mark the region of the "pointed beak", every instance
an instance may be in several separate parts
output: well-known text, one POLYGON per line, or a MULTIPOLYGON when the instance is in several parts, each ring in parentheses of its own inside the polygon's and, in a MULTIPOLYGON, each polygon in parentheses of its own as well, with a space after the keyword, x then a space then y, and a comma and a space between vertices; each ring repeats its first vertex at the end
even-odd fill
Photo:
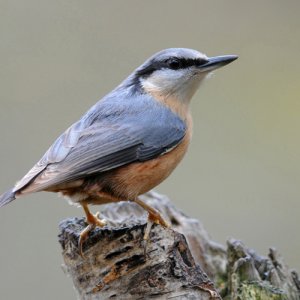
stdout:
POLYGON ((238 58, 238 56, 236 55, 223 55, 225 56, 220 56, 212 57, 208 58, 208 62, 200 66, 199 67, 200 71, 203 72, 207 72, 212 71, 216 69, 224 66, 232 62, 238 58))

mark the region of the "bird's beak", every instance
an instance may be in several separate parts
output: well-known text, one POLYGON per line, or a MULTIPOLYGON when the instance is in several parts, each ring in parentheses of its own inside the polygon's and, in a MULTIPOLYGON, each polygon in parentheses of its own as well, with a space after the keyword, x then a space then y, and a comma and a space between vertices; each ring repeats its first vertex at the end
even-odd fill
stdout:
POLYGON ((224 66, 232 62, 238 58, 238 56, 236 55, 223 55, 225 56, 220 56, 212 57, 208 58, 208 62, 198 67, 201 72, 206 72, 211 71, 224 66))

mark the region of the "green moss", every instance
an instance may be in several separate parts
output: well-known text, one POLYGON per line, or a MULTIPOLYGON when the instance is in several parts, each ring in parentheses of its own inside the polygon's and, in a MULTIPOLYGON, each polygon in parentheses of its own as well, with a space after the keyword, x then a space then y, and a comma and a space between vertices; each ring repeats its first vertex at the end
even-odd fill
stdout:
POLYGON ((241 300, 286 300, 288 299, 285 293, 278 289, 276 289, 270 285, 265 283, 249 282, 242 282, 237 292, 237 296, 236 294, 232 299, 241 300))

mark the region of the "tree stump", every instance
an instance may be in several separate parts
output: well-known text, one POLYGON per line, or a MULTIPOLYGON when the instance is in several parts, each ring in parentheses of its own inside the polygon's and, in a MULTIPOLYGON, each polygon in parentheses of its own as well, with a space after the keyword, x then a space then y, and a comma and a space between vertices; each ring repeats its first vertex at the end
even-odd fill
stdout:
POLYGON ((157 225, 152 226, 149 243, 144 248, 143 235, 147 221, 147 213, 135 203, 122 202, 106 205, 100 215, 107 220, 107 225, 102 228, 97 228, 91 232, 88 239, 83 246, 85 258, 79 256, 78 245, 79 234, 86 225, 83 218, 73 218, 65 220, 60 223, 60 230, 59 241, 62 246, 65 272, 71 277, 79 298, 83 300, 112 299, 132 300, 139 299, 217 299, 223 298, 236 300, 243 299, 283 299, 300 300, 300 284, 297 273, 289 270, 275 249, 271 249, 268 258, 260 256, 253 251, 246 248, 240 241, 229 240, 227 248, 211 240, 209 236, 199 221, 188 217, 174 207, 172 203, 165 197, 153 192, 143 195, 142 200, 159 210, 172 226, 169 230, 157 225))

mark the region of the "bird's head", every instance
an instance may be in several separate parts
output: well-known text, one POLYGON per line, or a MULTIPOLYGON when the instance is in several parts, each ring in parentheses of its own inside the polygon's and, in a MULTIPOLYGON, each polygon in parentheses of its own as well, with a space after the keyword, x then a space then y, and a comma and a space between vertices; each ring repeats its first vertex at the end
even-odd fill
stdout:
POLYGON ((202 81, 210 72, 231 62, 238 58, 234 55, 219 56, 215 57, 209 57, 195 50, 183 48, 170 48, 157 53, 151 57, 134 72, 133 76, 135 84, 138 84, 143 91, 152 95, 157 98, 164 99, 171 97, 181 101, 181 102, 188 103, 196 91, 202 81))

